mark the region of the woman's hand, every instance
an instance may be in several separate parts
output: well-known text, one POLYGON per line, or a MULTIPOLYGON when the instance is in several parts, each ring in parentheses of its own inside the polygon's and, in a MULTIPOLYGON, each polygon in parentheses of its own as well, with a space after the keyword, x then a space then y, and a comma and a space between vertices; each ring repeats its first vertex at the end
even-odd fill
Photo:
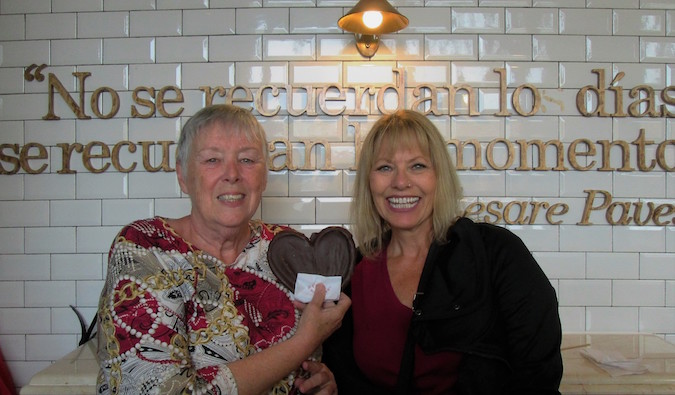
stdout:
POLYGON ((327 366, 321 362, 311 361, 310 360, 303 362, 302 369, 307 373, 307 377, 297 377, 293 385, 303 394, 328 395, 335 395, 338 393, 337 389, 337 385, 333 374, 327 366))
MULTIPOLYGON (((302 313, 297 331, 293 338, 302 339, 314 343, 314 348, 318 348, 324 340, 340 327, 343 316, 351 305, 351 301, 347 295, 342 292, 337 302, 329 301, 324 302, 326 291, 324 284, 317 284, 312 300, 306 304, 294 300, 294 304, 302 313)), ((332 372, 321 362, 307 360, 302 363, 302 368, 308 375, 296 378, 295 385, 302 394, 337 395, 337 385, 332 372)))
POLYGON ((316 342, 315 349, 336 330, 340 327, 342 319, 351 304, 350 298, 342 292, 337 302, 330 301, 324 302, 326 291, 325 286, 319 282, 316 287, 312 300, 307 305, 294 300, 295 307, 302 311, 302 313, 295 337, 302 337, 306 340, 316 342))

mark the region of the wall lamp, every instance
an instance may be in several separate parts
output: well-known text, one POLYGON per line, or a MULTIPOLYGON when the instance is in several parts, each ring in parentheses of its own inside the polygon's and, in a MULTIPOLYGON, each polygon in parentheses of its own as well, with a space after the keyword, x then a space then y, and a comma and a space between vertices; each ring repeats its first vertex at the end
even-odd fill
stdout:
POLYGON ((356 41, 356 45, 357 49, 362 56, 370 58, 375 54, 379 47, 380 39, 380 35, 398 31, 406 27, 409 23, 408 18, 399 13, 387 0, 360 0, 348 13, 338 20, 338 26, 343 30, 354 33, 356 41))

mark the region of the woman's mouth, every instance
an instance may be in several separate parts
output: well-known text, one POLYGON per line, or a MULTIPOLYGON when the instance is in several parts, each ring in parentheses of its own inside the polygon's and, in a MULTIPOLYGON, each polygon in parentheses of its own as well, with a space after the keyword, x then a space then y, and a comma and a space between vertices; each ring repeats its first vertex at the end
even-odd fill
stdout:
POLYGON ((217 198, 219 201, 232 202, 238 201, 244 198, 244 194, 222 194, 224 195, 219 195, 217 198))
POLYGON ((419 197, 391 197, 387 199, 390 205, 395 209, 406 209, 414 207, 420 199, 419 197))

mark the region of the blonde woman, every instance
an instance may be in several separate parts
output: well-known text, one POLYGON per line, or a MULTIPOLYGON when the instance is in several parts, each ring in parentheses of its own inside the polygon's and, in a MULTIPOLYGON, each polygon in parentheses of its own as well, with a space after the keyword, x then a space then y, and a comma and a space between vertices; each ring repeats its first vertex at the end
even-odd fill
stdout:
POLYGON ((536 395, 557 394, 562 372, 560 349, 561 331, 556 295, 549 281, 521 240, 507 229, 462 218, 460 206, 461 188, 444 140, 428 117, 415 111, 403 110, 382 117, 373 126, 362 146, 354 188, 352 210, 352 229, 363 257, 356 266, 351 281, 352 306, 341 327, 324 345, 324 361, 334 373, 341 393, 406 394, 536 395))

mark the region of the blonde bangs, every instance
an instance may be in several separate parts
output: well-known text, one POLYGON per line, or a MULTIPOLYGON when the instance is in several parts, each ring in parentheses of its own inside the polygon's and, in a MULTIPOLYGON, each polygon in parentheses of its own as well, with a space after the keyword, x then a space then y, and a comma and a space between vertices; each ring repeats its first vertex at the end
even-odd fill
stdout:
POLYGON ((420 125, 412 119, 393 118, 385 127, 375 132, 377 134, 373 142, 373 152, 381 153, 385 156, 391 156, 402 147, 418 148, 421 153, 427 156, 431 155, 429 136, 424 131, 420 125))
POLYGON ((446 242, 447 231, 461 214, 459 202, 462 194, 461 186, 446 143, 435 125, 423 114, 408 110, 400 110, 395 113, 386 115, 375 123, 364 141, 358 162, 351 208, 351 220, 357 244, 364 255, 371 256, 379 252, 385 245, 391 229, 380 216, 374 204, 369 184, 370 174, 378 157, 383 156, 392 157, 396 151, 403 149, 417 149, 430 160, 436 174, 437 184, 434 200, 433 221, 434 238, 440 242, 446 242))

